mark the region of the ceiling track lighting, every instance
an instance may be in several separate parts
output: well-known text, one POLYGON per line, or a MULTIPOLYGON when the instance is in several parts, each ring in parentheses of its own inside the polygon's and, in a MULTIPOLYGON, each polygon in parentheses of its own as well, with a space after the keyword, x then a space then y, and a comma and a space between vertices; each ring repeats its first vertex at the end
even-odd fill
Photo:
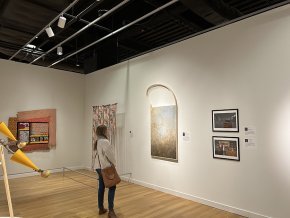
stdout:
MULTIPOLYGON (((88 24, 84 27, 79 30, 64 40, 60 43, 56 45, 47 51, 46 50, 45 54, 38 57, 31 61, 29 64, 32 64, 38 60, 49 54, 50 52, 55 51, 56 48, 60 45, 65 43, 74 37, 82 32, 88 28, 92 25, 93 25, 97 22, 98 22, 114 12, 130 1, 131 0, 123 0, 122 2, 115 6, 106 13, 101 17, 96 18, 96 19, 88 24)), ((49 67, 50 67, 56 64, 55 62, 53 65, 49 65, 49 67)), ((64 12, 60 14, 64 14, 66 12, 64 12)), ((174 0, 177 1, 179 0, 174 0)))
MULTIPOLYGON (((69 10, 77 3, 80 1, 78 0, 74 0, 71 4, 66 7, 62 12, 58 14, 59 15, 52 19, 51 22, 44 27, 32 38, 22 47, 12 55, 9 59, 10 60, 11 60, 21 52, 23 48, 25 48, 29 43, 30 45, 32 41, 45 31, 48 32, 51 36, 51 37, 55 34, 50 34, 53 33, 52 28, 48 29, 52 23, 54 23, 58 18, 59 20, 59 16, 61 16, 69 10)), ((45 57, 41 55, 42 56, 41 58, 45 57)))
POLYGON ((45 29, 45 30, 48 36, 49 37, 53 37, 54 35, 54 33, 51 27, 50 26, 45 29))
POLYGON ((57 23, 58 27, 63 28, 65 27, 66 22, 66 18, 62 15, 59 17, 58 24, 57 23))
POLYGON ((62 46, 58 46, 60 47, 57 47, 57 55, 61 56, 62 54, 63 56, 63 50, 62 46))
POLYGON ((107 12, 109 11, 105 9, 101 9, 99 10, 98 11, 98 16, 100 17, 107 12))
MULTIPOLYGON (((78 58, 78 54, 76 54, 76 67, 80 67, 79 61, 78 58)), ((76 45, 76 51, 78 47, 78 41, 76 38, 75 47, 76 45)))
POLYGON ((78 59, 78 55, 76 55, 76 67, 80 67, 80 64, 78 59))

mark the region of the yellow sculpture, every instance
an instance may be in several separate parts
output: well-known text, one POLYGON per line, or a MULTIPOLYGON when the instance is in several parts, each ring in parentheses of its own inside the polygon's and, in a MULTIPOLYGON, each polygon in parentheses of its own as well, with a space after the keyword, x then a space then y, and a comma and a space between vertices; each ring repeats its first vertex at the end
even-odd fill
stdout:
POLYGON ((3 121, 2 123, 1 121, 0 126, 0 132, 1 132, 10 139, 14 141, 18 141, 16 139, 3 121))
MULTIPOLYGON (((9 186, 7 173, 5 160, 4 155, 3 147, 4 147, 12 153, 13 153, 11 160, 26 166, 33 169, 35 171, 40 173, 43 178, 47 178, 49 176, 50 172, 46 170, 46 171, 43 170, 37 167, 20 149, 26 146, 27 143, 23 142, 18 142, 17 146, 18 148, 16 152, 13 152, 9 147, 9 143, 6 143, 4 140, 0 139, 0 163, 2 166, 3 175, 6 193, 8 204, 9 209, 10 217, 14 217, 13 212, 12 203, 11 199, 9 186)), ((17 142, 16 138, 13 135, 4 122, 0 122, 0 132, 6 136, 10 139, 15 142, 17 142)))

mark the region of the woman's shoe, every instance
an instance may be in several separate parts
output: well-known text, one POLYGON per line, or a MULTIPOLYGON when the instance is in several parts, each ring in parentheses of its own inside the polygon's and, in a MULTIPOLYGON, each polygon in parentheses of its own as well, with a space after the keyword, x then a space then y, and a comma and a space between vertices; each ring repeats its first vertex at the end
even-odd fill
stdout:
POLYGON ((107 212, 107 209, 103 208, 102 208, 100 209, 99 210, 99 215, 101 215, 107 212))
POLYGON ((109 210, 108 217, 109 218, 117 218, 117 216, 114 211, 113 209, 111 210, 109 210))

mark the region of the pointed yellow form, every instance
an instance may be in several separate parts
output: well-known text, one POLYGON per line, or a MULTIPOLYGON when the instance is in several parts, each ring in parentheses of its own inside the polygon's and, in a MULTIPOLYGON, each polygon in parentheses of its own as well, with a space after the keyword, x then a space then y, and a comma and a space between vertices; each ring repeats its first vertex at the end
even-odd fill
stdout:
POLYGON ((39 169, 25 154, 19 149, 12 155, 11 160, 12 160, 16 162, 26 166, 35 170, 35 171, 39 171, 39 169))
POLYGON ((16 141, 16 139, 3 121, 2 123, 1 121, 0 126, 0 132, 1 132, 6 136, 12 140, 16 141))

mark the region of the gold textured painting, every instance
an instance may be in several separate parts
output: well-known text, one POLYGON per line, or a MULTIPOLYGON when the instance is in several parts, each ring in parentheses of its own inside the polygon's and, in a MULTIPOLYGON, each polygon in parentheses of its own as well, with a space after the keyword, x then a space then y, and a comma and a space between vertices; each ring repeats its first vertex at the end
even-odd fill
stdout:
POLYGON ((151 154, 153 158, 162 159, 172 161, 177 161, 177 128, 176 123, 177 125, 176 106, 174 105, 169 105, 171 106, 151 107, 151 154))

